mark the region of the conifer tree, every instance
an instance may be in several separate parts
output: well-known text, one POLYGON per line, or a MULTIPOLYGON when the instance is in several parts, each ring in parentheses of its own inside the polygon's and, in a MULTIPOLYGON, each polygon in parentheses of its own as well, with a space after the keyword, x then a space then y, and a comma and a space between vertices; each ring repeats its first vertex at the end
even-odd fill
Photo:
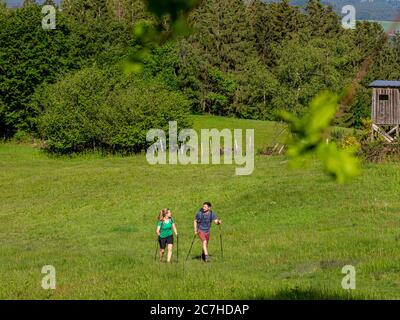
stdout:
POLYGON ((298 8, 289 4, 289 1, 285 0, 278 3, 267 4, 260 0, 256 0, 250 5, 251 19, 256 40, 256 47, 263 61, 272 67, 274 64, 275 57, 272 56, 272 48, 284 40, 292 36, 304 27, 305 22, 305 18, 298 8))
POLYGON ((255 43, 250 22, 248 8, 242 0, 209 0, 202 2, 191 18, 191 22, 196 32, 185 44, 182 68, 182 73, 191 78, 197 78, 197 89, 193 88, 189 91, 193 93, 198 89, 198 106, 194 109, 205 111, 215 111, 219 114, 225 114, 229 112, 228 107, 233 101, 235 92, 237 88, 235 84, 235 77, 244 69, 250 59, 257 56, 255 48, 255 43), (190 68, 191 75, 186 74, 190 68))
POLYGON ((308 0, 305 10, 308 17, 307 20, 307 25, 309 29, 312 36, 332 37, 338 34, 341 30, 340 19, 338 15, 333 11, 332 7, 321 4, 320 0, 308 0))

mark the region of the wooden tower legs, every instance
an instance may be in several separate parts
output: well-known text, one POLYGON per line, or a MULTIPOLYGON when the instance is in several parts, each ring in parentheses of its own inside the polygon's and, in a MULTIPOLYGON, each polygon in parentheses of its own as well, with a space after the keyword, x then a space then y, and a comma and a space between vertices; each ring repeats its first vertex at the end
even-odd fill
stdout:
POLYGON ((376 136, 380 136, 385 140, 390 143, 394 142, 396 140, 398 141, 400 134, 400 125, 398 124, 393 127, 388 131, 387 131, 381 127, 375 124, 372 124, 372 127, 371 140, 374 140, 376 136))

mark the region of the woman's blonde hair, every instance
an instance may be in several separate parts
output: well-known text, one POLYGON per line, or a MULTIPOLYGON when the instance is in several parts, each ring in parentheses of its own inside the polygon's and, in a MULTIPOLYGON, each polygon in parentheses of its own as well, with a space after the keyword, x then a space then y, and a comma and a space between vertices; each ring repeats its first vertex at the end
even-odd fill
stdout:
POLYGON ((164 219, 168 212, 168 209, 165 208, 165 209, 160 210, 160 212, 157 219, 160 221, 162 221, 164 219))

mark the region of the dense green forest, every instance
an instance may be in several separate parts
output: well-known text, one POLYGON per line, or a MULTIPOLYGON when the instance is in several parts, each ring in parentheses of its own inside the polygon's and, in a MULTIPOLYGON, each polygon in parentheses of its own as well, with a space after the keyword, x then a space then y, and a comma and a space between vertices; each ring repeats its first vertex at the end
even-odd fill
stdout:
MULTIPOLYGON (((310 100, 319 92, 326 89, 339 94, 350 84, 366 59, 373 55, 373 63, 351 103, 336 118, 337 125, 360 127, 363 118, 369 117, 370 98, 367 84, 374 79, 400 80, 400 37, 396 37, 388 42, 380 24, 369 22, 359 22, 356 30, 346 30, 341 27, 341 18, 330 8, 315 0, 309 0, 304 8, 293 6, 287 1, 268 4, 258 0, 247 3, 240 0, 202 0, 188 18, 192 31, 190 35, 172 38, 161 45, 152 44, 149 51, 142 57, 143 69, 141 73, 126 74, 126 60, 143 46, 133 31, 137 23, 157 24, 156 18, 146 11, 146 3, 139 0, 63 0, 62 11, 57 12, 57 29, 43 31, 41 7, 33 1, 25 1, 21 8, 7 9, 4 0, 0 0, 0 133, 3 138, 31 134, 46 141, 51 150, 59 152, 72 152, 96 148, 117 152, 136 152, 145 147, 146 132, 149 128, 166 126, 168 120, 177 120, 181 126, 190 126, 188 114, 212 114, 251 119, 276 120, 281 109, 302 115, 307 110, 310 100)), ((162 17, 163 32, 168 32, 168 17, 162 17)))

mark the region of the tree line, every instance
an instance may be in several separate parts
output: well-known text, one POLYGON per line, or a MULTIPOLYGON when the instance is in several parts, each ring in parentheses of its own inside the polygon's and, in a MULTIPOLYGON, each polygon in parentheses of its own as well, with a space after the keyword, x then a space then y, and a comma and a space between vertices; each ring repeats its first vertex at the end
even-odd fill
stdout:
MULTIPOLYGON (((28 133, 45 140, 51 150, 64 153, 98 148, 115 152, 137 152, 146 145, 144 133, 154 125, 165 126, 167 119, 180 118, 183 127, 190 125, 187 115, 191 113, 220 115, 251 119, 278 120, 280 111, 285 110, 300 115, 307 112, 311 100, 319 91, 328 90, 339 94, 350 84, 368 57, 375 57, 372 65, 350 104, 335 118, 338 125, 360 127, 363 119, 369 117, 370 100, 367 84, 374 79, 400 79, 400 36, 386 41, 384 31, 379 24, 371 22, 358 22, 356 30, 347 30, 341 27, 341 18, 332 9, 316 0, 310 0, 302 7, 290 5, 288 0, 268 4, 262 1, 222 0, 201 1, 187 18, 192 31, 187 35, 172 39, 161 45, 152 45, 141 58, 143 67, 140 73, 123 74, 126 59, 144 45, 133 31, 139 23, 156 24, 156 18, 146 10, 147 0, 63 0, 62 11, 57 11, 57 26, 55 30, 43 30, 41 7, 32 0, 26 0, 21 8, 10 9, 0 0, 0 133, 5 138, 28 133)), ((161 23, 167 25, 168 17, 163 17, 161 23)), ((57 5, 51 0, 46 0, 46 4, 57 5)))

